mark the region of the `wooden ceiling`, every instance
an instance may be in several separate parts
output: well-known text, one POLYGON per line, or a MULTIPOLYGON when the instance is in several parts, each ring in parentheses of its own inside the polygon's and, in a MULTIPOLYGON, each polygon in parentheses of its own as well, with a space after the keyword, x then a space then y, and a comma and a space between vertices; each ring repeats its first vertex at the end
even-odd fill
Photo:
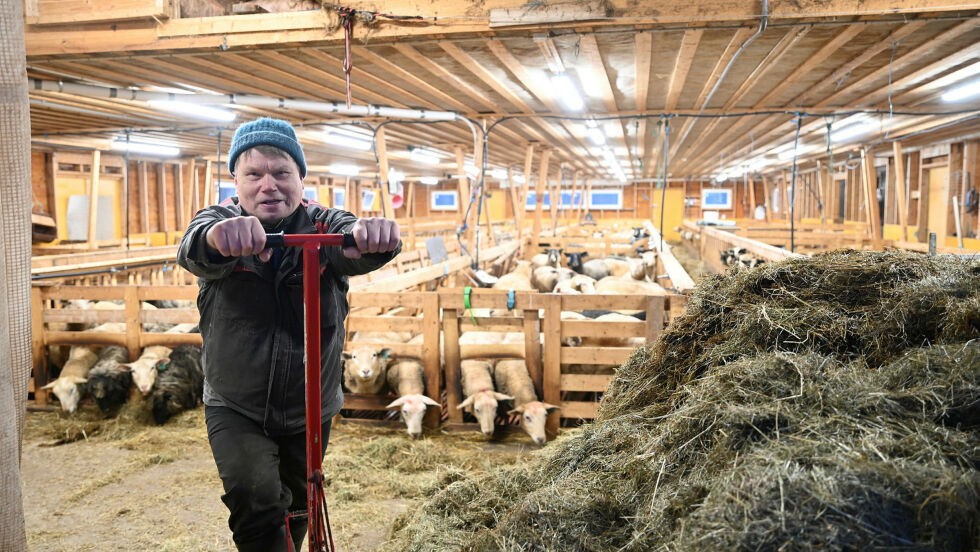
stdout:
MULTIPOLYGON (((455 112, 473 122, 392 122, 384 126, 391 165, 411 176, 456 174, 458 155, 473 159, 475 126, 490 128, 487 151, 490 168, 524 168, 529 144, 552 150, 551 166, 586 177, 616 181, 602 148, 589 141, 586 119, 596 120, 625 175, 631 180, 658 177, 663 167, 664 135, 669 124, 668 171, 673 178, 711 176, 749 164, 753 170, 780 170, 790 164, 798 114, 802 159, 826 155, 828 130, 858 130, 831 144, 834 156, 845 156, 852 147, 901 139, 905 145, 980 132, 980 96, 956 103, 942 101, 943 92, 980 78, 980 4, 935 0, 828 0, 762 1, 670 0, 654 2, 622 0, 527 4, 510 0, 401 0, 382 3, 385 14, 423 18, 405 21, 370 15, 381 3, 358 1, 345 6, 357 9, 350 45, 352 103, 455 112), (561 70, 572 77, 586 104, 581 112, 567 110, 549 76, 561 70), (433 146, 447 155, 436 169, 409 161, 407 151, 414 146, 433 146)), ((71 13, 70 0, 26 0, 28 77, 114 88, 231 94, 344 103, 344 31, 336 7, 325 3, 319 10, 185 18, 163 0, 126 0, 103 11, 71 13)), ((264 115, 288 118, 299 126, 310 165, 325 166, 338 161, 357 164, 365 175, 378 172, 374 154, 335 147, 320 140, 322 127, 344 123, 367 136, 383 119, 284 109, 265 109, 236 105, 236 122, 214 123, 158 111, 143 102, 30 89, 32 134, 36 145, 106 147, 112 136, 174 144, 185 154, 216 159, 239 122, 264 115)), ((185 0, 183 13, 217 12, 230 6, 185 0)))

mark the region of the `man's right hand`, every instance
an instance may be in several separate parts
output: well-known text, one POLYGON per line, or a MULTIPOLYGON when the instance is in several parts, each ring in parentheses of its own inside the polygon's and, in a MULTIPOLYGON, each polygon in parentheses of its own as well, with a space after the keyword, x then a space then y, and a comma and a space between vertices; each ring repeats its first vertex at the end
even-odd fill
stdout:
POLYGON ((266 233, 258 218, 251 216, 242 216, 221 221, 210 228, 206 235, 206 241, 209 247, 223 256, 230 257, 239 257, 257 254, 261 261, 268 262, 272 254, 272 249, 265 249, 266 233))

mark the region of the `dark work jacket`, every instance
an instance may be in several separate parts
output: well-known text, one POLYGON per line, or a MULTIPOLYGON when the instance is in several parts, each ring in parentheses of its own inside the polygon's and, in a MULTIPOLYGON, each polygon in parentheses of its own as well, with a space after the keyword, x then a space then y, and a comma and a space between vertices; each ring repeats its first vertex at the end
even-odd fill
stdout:
MULTIPOLYGON (((268 435, 284 435, 302 432, 305 428, 305 366, 303 276, 302 247, 284 248, 278 269, 254 256, 234 258, 209 253, 205 234, 214 224, 232 217, 246 215, 235 197, 223 204, 204 208, 195 215, 181 241, 177 263, 199 277, 198 305, 203 346, 203 363, 206 383, 226 406, 260 423, 268 435)), ((343 404, 341 354, 345 335, 343 323, 348 311, 348 276, 367 273, 380 267, 395 257, 402 247, 388 253, 366 254, 360 259, 346 259, 339 247, 320 247, 321 371, 322 419, 327 419, 339 412, 343 404)), ((350 231, 357 219, 350 212, 324 207, 304 199, 301 205, 274 230, 288 234, 339 233, 350 231)))

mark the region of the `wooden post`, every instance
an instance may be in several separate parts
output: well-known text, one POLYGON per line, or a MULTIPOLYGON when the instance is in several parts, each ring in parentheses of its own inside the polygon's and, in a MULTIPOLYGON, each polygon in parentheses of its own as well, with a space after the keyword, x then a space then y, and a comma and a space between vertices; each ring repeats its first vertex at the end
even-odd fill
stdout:
POLYGON ((564 218, 570 223, 576 221, 576 214, 578 207, 578 202, 576 201, 576 197, 579 192, 579 177, 580 171, 576 169, 573 173, 573 178, 571 194, 571 200, 568 214, 564 218))
POLYGON ((788 189, 790 178, 787 172, 783 170, 782 175, 782 179, 779 185, 780 197, 780 216, 789 223, 790 211, 788 189))
POLYGON ((192 158, 190 162, 191 166, 191 174, 192 178, 191 182, 192 190, 189 215, 187 218, 188 223, 201 208, 200 185, 198 168, 195 159, 192 158))
POLYGON ((130 361, 134 361, 139 357, 141 349, 140 337, 142 329, 140 318, 140 309, 141 305, 138 295, 138 288, 134 286, 126 286, 125 291, 124 304, 126 320, 126 346, 130 361))
POLYGON ((899 222, 901 229, 901 241, 906 241, 909 239, 907 233, 907 221, 908 215, 906 199, 907 190, 906 186, 905 169, 905 165, 903 161, 902 148, 899 141, 894 141, 893 147, 896 196, 899 222))
POLYGON ((526 199, 528 194, 533 167, 533 155, 535 144, 530 142, 527 147, 525 159, 524 178, 517 208, 518 239, 519 247, 523 248, 523 237, 526 215, 526 199))
MULTIPOLYGON (((966 190, 979 188, 976 181, 976 172, 978 153, 978 142, 974 140, 964 142, 963 167, 963 178, 966 186, 966 190)), ((969 232, 969 215, 964 222, 964 233, 969 232)), ((977 228, 974 237, 980 237, 980 228, 977 228)), ((972 215, 977 219, 978 224, 975 226, 980 226, 980 218, 976 214, 972 215)))
POLYGON ((557 234, 557 228, 559 224, 559 220, 558 215, 560 211, 561 199, 561 191, 562 181, 564 174, 564 168, 560 166, 558 172, 554 185, 551 189, 550 198, 550 207, 552 223, 552 234, 553 236, 557 234))
POLYGON ((46 344, 43 319, 44 303, 42 296, 42 289, 38 287, 31 287, 30 293, 31 301, 31 335, 35 402, 39 405, 46 405, 48 401, 48 391, 41 388, 48 383, 48 359, 45 348, 46 344))
POLYGON ((462 411, 456 408, 462 401, 460 374, 460 350, 459 343, 460 329, 457 309, 444 309, 443 314, 443 335, 446 384, 448 418, 450 422, 461 423, 463 419, 462 411))
MULTIPOLYGON (((426 395, 438 402, 442 387, 441 377, 440 352, 439 303, 438 293, 432 292, 421 293, 421 303, 423 315, 423 336, 422 355, 426 385, 425 389, 426 395)), ((440 409, 434 408, 428 408, 424 418, 425 427, 434 428, 439 426, 441 415, 440 409)))
POLYGON ((529 259, 538 252, 538 243, 542 227, 543 199, 547 182, 548 166, 551 154, 551 149, 544 149, 541 159, 538 179, 535 188, 535 215, 533 223, 531 239, 531 244, 524 256, 529 259))
POLYGON ((591 205, 591 196, 593 181, 593 179, 588 179, 586 182, 586 193, 583 199, 583 206, 586 214, 590 213, 591 205))
POLYGON ((57 152, 45 153, 45 179, 48 184, 47 189, 48 211, 50 215, 54 218, 56 222, 63 219, 58 216, 59 211, 57 197, 57 188, 58 156, 57 152))
POLYGON ((395 213, 392 205, 391 194, 388 184, 388 180, 389 167, 387 155, 385 135, 385 127, 380 127, 376 134, 376 147, 378 156, 380 172, 377 184, 380 191, 381 203, 384 217, 394 219, 395 213))
POLYGON ((539 310, 536 308, 530 308, 523 311, 524 322, 523 326, 525 337, 525 361, 531 378, 535 386, 538 397, 543 397, 543 375, 541 359, 541 350, 539 320, 539 310))
POLYGON ((98 219, 97 215, 98 211, 98 201, 101 171, 101 152, 95 149, 92 154, 91 176, 89 182, 89 208, 88 219, 87 248, 94 249, 98 248, 96 231, 98 219))
POLYGON ((765 207, 765 221, 767 224, 771 222, 771 207, 770 202, 771 192, 769 184, 767 177, 763 174, 763 189, 764 195, 763 204, 765 207))
POLYGON ((167 239, 166 235, 169 231, 169 227, 167 219, 166 183, 165 163, 160 162, 158 166, 157 177, 159 225, 159 230, 165 234, 165 239, 167 239))
MULTIPOLYGON (((545 337, 542 362, 543 376, 543 401, 561 407, 560 388, 561 371, 560 366, 561 342, 561 294, 548 294, 543 297, 544 309, 544 319, 542 323, 542 333, 545 337)), ((557 432, 561 415, 560 412, 554 412, 548 416, 546 428, 547 433, 553 437, 557 432)))
POLYGON ((205 164, 205 179, 203 195, 201 205, 204 206, 209 206, 216 202, 216 195, 214 191, 213 172, 212 162, 209 159, 205 164))
POLYGON ((409 222, 408 225, 409 249, 414 250, 416 246, 416 242, 414 222, 415 212, 415 193, 416 185, 414 181, 409 184, 406 208, 407 217, 409 222))
POLYGON ((459 201, 459 214, 460 226, 466 229, 460 237, 462 241, 470 248, 469 237, 472 233, 468 223, 467 209, 470 199, 471 192, 470 191, 469 180, 465 172, 465 167, 464 156, 462 146, 456 145, 455 151, 457 166, 459 201))
POLYGON ((877 249, 881 249, 881 222, 879 210, 877 204, 876 188, 873 183, 874 181, 874 175, 873 158, 867 149, 861 149, 862 165, 863 187, 865 195, 865 201, 868 218, 868 227, 871 234, 872 245, 877 249))
POLYGON ((176 230, 181 231, 186 228, 186 222, 184 218, 185 214, 184 209, 184 180, 183 178, 184 168, 183 164, 178 163, 173 165, 175 185, 175 208, 176 230))
MULTIPOLYGON (((513 177, 513 171, 509 166, 507 170, 508 187, 509 195, 511 202, 513 219, 516 225, 519 218, 518 211, 520 207, 520 193, 517 191, 513 177)), ((519 234, 520 230, 519 227, 514 230, 519 234)))

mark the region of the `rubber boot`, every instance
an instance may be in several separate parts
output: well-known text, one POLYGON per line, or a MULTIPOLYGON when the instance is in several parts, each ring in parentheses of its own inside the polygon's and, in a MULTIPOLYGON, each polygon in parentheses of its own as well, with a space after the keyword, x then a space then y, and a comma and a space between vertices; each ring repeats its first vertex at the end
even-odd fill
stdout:
POLYGON ((266 537, 246 542, 235 542, 238 552, 288 552, 287 538, 285 526, 281 525, 278 530, 269 534, 266 537))
POLYGON ((289 532, 293 545, 292 552, 300 552, 302 544, 304 541, 308 527, 308 522, 304 519, 291 519, 289 522, 289 532))

